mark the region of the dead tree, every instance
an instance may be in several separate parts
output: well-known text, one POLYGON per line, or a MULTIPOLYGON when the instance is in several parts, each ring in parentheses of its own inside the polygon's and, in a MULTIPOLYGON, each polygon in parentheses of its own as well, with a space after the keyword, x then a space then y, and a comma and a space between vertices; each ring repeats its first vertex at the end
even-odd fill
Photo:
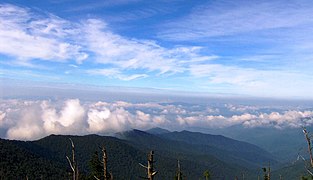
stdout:
POLYGON ((102 158, 103 166, 104 180, 113 180, 113 177, 112 173, 108 173, 107 162, 107 157, 106 150, 104 146, 102 146, 102 158))
MULTIPOLYGON (((306 128, 303 127, 303 131, 305 138, 307 142, 308 147, 308 151, 310 159, 310 166, 307 166, 307 164, 305 164, 305 167, 307 171, 310 175, 311 176, 313 176, 313 174, 311 170, 309 170, 313 168, 313 161, 312 148, 311 137, 312 137, 306 129, 306 128)), ((305 161, 305 160, 302 156, 303 161, 305 161)))
POLYGON ((71 138, 68 139, 71 141, 72 151, 72 160, 70 160, 70 159, 67 155, 66 157, 68 161, 72 171, 73 179, 74 180, 78 180, 78 176, 79 176, 77 164, 75 160, 75 147, 73 142, 71 138))
POLYGON ((311 137, 309 135, 308 131, 304 128, 303 127, 303 132, 305 136, 308 146, 308 150, 310 158, 310 164, 313 169, 313 159, 312 152, 311 137))
POLYGON ((180 161, 178 160, 177 168, 176 179, 177 180, 182 180, 183 179, 183 175, 181 170, 180 161))
POLYGON ((104 172, 100 173, 103 175, 99 175, 100 177, 95 176, 97 175, 92 176, 97 180, 102 180, 100 179, 107 180, 113 180, 113 176, 111 172, 110 174, 108 171, 107 164, 107 155, 106 150, 104 146, 102 146, 101 148, 100 146, 102 153, 102 171, 104 172))
POLYGON ((154 161, 153 159, 154 153, 155 152, 151 151, 150 152, 148 155, 148 164, 149 165, 145 166, 140 163, 138 164, 140 165, 146 169, 147 171, 147 177, 146 177, 143 179, 153 180, 154 177, 157 173, 157 171, 154 171, 154 167, 153 165, 154 161))

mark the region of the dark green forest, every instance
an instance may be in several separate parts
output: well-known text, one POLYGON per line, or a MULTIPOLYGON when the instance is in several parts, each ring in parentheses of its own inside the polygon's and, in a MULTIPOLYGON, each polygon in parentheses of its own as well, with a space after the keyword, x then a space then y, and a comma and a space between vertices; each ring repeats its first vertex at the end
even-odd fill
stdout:
POLYGON ((177 179, 178 175, 183 179, 205 179, 209 177, 212 179, 253 179, 264 178, 264 167, 267 168, 270 162, 272 168, 271 179, 299 179, 307 173, 303 167, 303 162, 299 162, 293 166, 281 168, 275 168, 279 163, 270 153, 254 145, 244 142, 231 139, 226 137, 185 131, 179 132, 165 132, 159 133, 134 130, 128 132, 117 133, 115 137, 94 135, 78 136, 52 135, 36 141, 26 141, 0 140, 0 173, 1 179, 72 179, 72 171, 66 156, 71 157, 72 155, 71 139, 75 145, 75 157, 80 179, 95 179, 94 176, 101 177, 101 173, 103 168, 102 161, 102 148, 105 147, 107 158, 107 171, 112 173, 114 179, 140 179, 147 176, 146 169, 138 164, 147 165, 148 153, 154 149, 154 168, 157 173, 154 179, 177 179))

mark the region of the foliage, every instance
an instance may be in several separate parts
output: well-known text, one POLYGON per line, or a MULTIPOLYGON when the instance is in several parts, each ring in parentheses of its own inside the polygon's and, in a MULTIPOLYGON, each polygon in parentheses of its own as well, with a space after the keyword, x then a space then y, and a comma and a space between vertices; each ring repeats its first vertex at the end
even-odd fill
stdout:
POLYGON ((5 140, 0 139, 0 179, 26 179, 26 177, 29 179, 66 179, 68 176, 66 170, 65 164, 59 163, 55 161, 42 157, 38 152, 43 150, 38 148, 38 151, 33 151, 27 148, 27 142, 21 142, 5 140))
MULTIPOLYGON (((233 141, 223 138, 215 145, 205 140, 206 136, 196 134, 184 133, 182 137, 176 136, 177 140, 159 135, 154 135, 141 131, 136 130, 118 135, 125 140, 112 137, 94 135, 80 136, 70 136, 52 135, 36 141, 30 141, 26 142, 18 141, 0 140, 0 173, 1 179, 23 179, 27 176, 30 179, 68 179, 70 170, 65 156, 71 154, 71 146, 67 139, 71 138, 75 143, 75 154, 80 175, 80 179, 94 179, 93 176, 102 177, 102 164, 99 158, 99 153, 94 151, 99 149, 99 145, 105 145, 108 156, 108 168, 114 176, 114 179, 138 179, 146 176, 145 170, 140 167, 138 163, 147 164, 147 152, 151 150, 155 150, 155 168, 158 172, 156 179, 174 179, 176 174, 177 160, 178 158, 182 164, 184 177, 188 179, 202 179, 205 177, 213 179, 232 179, 244 170, 246 179, 257 179, 258 173, 246 167, 242 166, 243 162, 250 164, 248 159, 243 160, 240 155, 236 160, 232 154, 234 152, 226 150, 230 146, 226 144, 231 143, 235 147, 236 151, 244 153, 233 141), (223 150, 221 143, 226 143, 225 148, 223 150), (183 137, 187 137, 185 141, 181 141, 183 137), (221 160, 220 156, 224 156, 225 160, 221 160), (207 177, 203 172, 208 172, 207 177), (195 137, 193 143, 191 140, 195 137), (193 137, 191 139, 187 136, 193 137)), ((252 146, 250 149, 252 154, 260 151, 252 146)), ((293 174, 290 179, 299 178, 299 174, 293 174)), ((245 150, 251 146, 246 144, 245 150)))
POLYGON ((95 151, 91 158, 89 162, 90 174, 90 178, 93 179, 95 178, 93 177, 98 177, 96 178, 102 179, 103 177, 103 166, 100 160, 99 159, 98 151, 95 151))
POLYGON ((205 170, 207 171, 204 171, 203 176, 204 176, 206 180, 209 180, 211 178, 211 174, 210 174, 209 170, 205 170))

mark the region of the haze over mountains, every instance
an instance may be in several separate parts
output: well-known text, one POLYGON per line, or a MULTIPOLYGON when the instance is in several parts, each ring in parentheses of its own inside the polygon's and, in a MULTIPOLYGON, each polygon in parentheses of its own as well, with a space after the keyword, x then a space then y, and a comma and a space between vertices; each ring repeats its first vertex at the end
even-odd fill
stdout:
MULTIPOLYGON (((143 130, 155 127, 163 127, 172 131, 179 130, 189 130, 199 132, 224 135, 228 137, 248 142, 259 146, 276 155, 280 160, 284 161, 294 160, 304 144, 303 137, 301 130, 301 126, 310 127, 312 122, 313 110, 309 103, 288 103, 288 101, 276 102, 274 101, 269 103, 258 100, 249 102, 238 99, 222 100, 209 98, 205 99, 182 97, 176 97, 175 101, 180 98, 181 102, 174 102, 171 97, 166 97, 166 100, 152 101, 129 102, 123 101, 93 101, 74 99, 25 100, 21 99, 2 99, 0 106, 0 136, 3 138, 27 140, 38 139, 53 134, 85 135, 92 134, 112 135, 117 132, 126 131, 132 129, 138 129, 143 130)), ((162 99, 161 95, 158 99, 162 99)))
POLYGON ((2 158, 0 176, 3 177, 20 178, 26 175, 30 178, 36 178, 41 175, 44 178, 59 178, 63 179, 67 176, 68 166, 65 155, 70 155, 71 151, 69 139, 70 137, 75 143, 76 154, 81 174, 87 177, 90 171, 88 163, 94 151, 99 151, 99 146, 104 145, 107 149, 109 160, 109 168, 117 179, 135 179, 139 176, 144 176, 145 171, 140 167, 138 163, 145 163, 147 151, 154 150, 156 162, 155 166, 159 173, 156 179, 172 179, 175 175, 178 160, 180 161, 184 175, 190 179, 196 179, 201 178, 204 170, 210 170, 213 179, 230 179, 236 176, 241 177, 244 172, 246 178, 255 179, 262 174, 261 168, 267 166, 270 161, 272 168, 272 177, 277 179, 282 172, 286 177, 283 179, 293 179, 306 172, 301 161, 296 164, 284 163, 278 160, 276 156, 255 145, 225 137, 220 135, 213 135, 187 131, 175 132, 170 132, 164 129, 158 128, 154 128, 147 131, 133 130, 118 133, 113 137, 93 135, 79 136, 70 136, 52 135, 36 141, 18 141, 0 140, 1 149, 0 153, 2 158), (286 167, 291 168, 291 172, 286 171, 286 167))
MULTIPOLYGON (((233 140, 220 136, 215 140, 226 139, 226 143, 222 141, 218 143, 214 142, 206 144, 192 144, 178 140, 172 140, 137 130, 133 130, 125 132, 118 133, 117 137, 127 140, 125 141, 110 137, 91 135, 79 137, 75 136, 70 137, 75 142, 78 162, 80 162, 81 171, 87 173, 88 169, 87 165, 90 157, 94 151, 98 150, 98 146, 102 144, 106 146, 109 158, 110 168, 117 179, 123 179, 127 178, 133 179, 144 172, 137 163, 144 163, 147 152, 152 149, 155 150, 157 162, 156 166, 159 172, 157 179, 171 179, 175 174, 177 158, 179 159, 187 177, 201 177, 206 168, 212 170, 213 175, 218 179, 227 179, 235 175, 242 171, 246 171, 247 175, 255 175, 255 171, 261 166, 258 165, 269 161, 276 162, 270 154, 255 146, 245 143, 233 140), (238 149, 222 149, 216 147, 227 144, 230 146, 231 141, 235 147, 238 143, 238 149), (252 156, 247 157, 247 152, 250 152, 252 156), (235 151, 238 153, 234 154, 230 151, 235 151), (222 156, 224 159, 220 160, 222 156)), ((34 177, 41 173, 45 175, 49 174, 45 168, 43 168, 44 164, 37 168, 39 172, 35 173, 27 169, 29 165, 43 159, 43 163, 52 162, 52 168, 59 168, 63 167, 64 169, 57 173, 53 177, 63 176, 66 169, 66 161, 64 154, 70 154, 69 136, 57 136, 53 135, 36 141, 26 142, 1 140, 1 157, 4 157, 2 163, 1 167, 7 163, 7 170, 3 172, 8 174, 1 174, 8 177, 19 177, 27 173, 29 177, 34 177), (8 161, 11 153, 10 148, 15 148, 15 155, 19 156, 17 161, 8 161), (15 169, 11 167, 22 166, 26 169, 15 169)), ((187 138, 194 138, 200 134, 188 132, 186 136, 186 131, 180 133, 187 138)), ((201 134, 207 136, 212 136, 208 135, 201 134)))
POLYGON ((156 158, 157 179, 174 179, 178 159, 187 178, 196 179, 203 178, 203 172, 208 170, 214 179, 233 179, 237 177, 253 179, 263 175, 262 168, 270 165, 272 169, 272 178, 295 179, 307 174, 305 167, 313 168, 306 164, 308 155, 306 142, 301 129, 313 130, 313 43, 313 5, 311 0, 288 1, 284 0, 222 0, 197 1, 163 0, 148 1, 140 0, 47 0, 43 1, 29 0, 1 0, 0 5, 0 171, 0 179, 68 179, 69 167, 64 156, 70 154, 69 137, 75 142, 82 179, 93 179, 87 162, 103 144, 108 148, 109 166, 116 179, 136 179, 145 173, 137 163, 145 163, 148 150, 154 150, 156 158))

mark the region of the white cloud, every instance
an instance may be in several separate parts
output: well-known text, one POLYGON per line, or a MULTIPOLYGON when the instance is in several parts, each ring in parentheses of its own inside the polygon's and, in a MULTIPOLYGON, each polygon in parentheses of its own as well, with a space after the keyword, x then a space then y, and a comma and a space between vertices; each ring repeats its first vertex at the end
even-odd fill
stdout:
POLYGON ((120 79, 118 80, 128 81, 141 78, 145 78, 149 76, 146 74, 136 74, 128 75, 122 74, 122 72, 116 68, 111 68, 113 69, 96 69, 88 70, 87 73, 94 75, 100 75, 105 76, 111 78, 120 79))
POLYGON ((110 69, 98 69, 88 70, 87 72, 90 74, 101 75, 110 77, 114 77, 120 74, 121 72, 116 68, 112 68, 110 69))
POLYGON ((110 31, 105 23, 99 20, 91 19, 86 22, 84 35, 86 35, 86 46, 97 55, 97 62, 99 63, 115 65, 119 68, 124 69, 146 69, 150 71, 160 71, 161 73, 174 72, 178 72, 183 70, 179 68, 175 68, 175 63, 176 59, 170 57, 171 55, 167 49, 163 48, 152 42, 132 39, 128 39, 113 33, 110 31))
POLYGON ((212 37, 233 35, 238 34, 255 32, 265 30, 288 28, 295 28, 300 25, 312 23, 312 13, 313 7, 310 1, 306 0, 296 1, 279 1, 239 1, 235 3, 232 1, 221 1, 211 2, 196 8, 187 16, 183 17, 177 21, 171 22, 165 26, 160 34, 160 37, 173 40, 192 40, 212 37))
POLYGON ((9 117, 8 118, 6 123, 8 127, 7 134, 7 138, 12 139, 26 140, 31 139, 37 139, 43 137, 45 134, 43 130, 42 131, 43 123, 38 117, 40 117, 40 108, 37 104, 33 104, 29 105, 25 104, 25 106, 14 107, 12 108, 16 110, 11 111, 7 111, 9 117))
POLYGON ((75 35, 75 30, 70 23, 52 15, 42 15, 34 14, 28 9, 1 3, 0 8, 0 53, 11 56, 16 57, 22 64, 33 59, 47 60, 52 61, 65 61, 73 59, 80 63, 82 60, 86 59, 88 55, 81 51, 82 46, 67 42, 66 37, 75 35))
POLYGON ((283 113, 273 112, 269 113, 261 113, 257 115, 246 113, 239 115, 233 115, 228 117, 221 115, 217 115, 215 116, 211 115, 203 116, 205 115, 183 117, 179 116, 175 119, 179 124, 185 127, 190 127, 194 126, 199 127, 220 128, 227 127, 235 125, 241 125, 252 128, 255 127, 267 127, 284 128, 288 127, 295 128, 299 128, 299 127, 312 125, 313 121, 313 111, 299 111, 291 110, 283 113))
POLYGON ((7 4, 1 4, 0 9, 0 48, 0 53, 11 57, 14 65, 36 68, 39 65, 43 65, 40 62, 36 65, 31 62, 35 59, 37 61, 46 60, 58 63, 63 62, 69 63, 69 66, 73 67, 70 61, 75 60, 77 64, 88 63, 98 64, 104 67, 95 69, 89 67, 84 69, 83 73, 97 75, 101 75, 125 81, 148 77, 150 73, 157 76, 164 74, 172 75, 173 74, 187 72, 190 64, 204 62, 219 58, 215 55, 201 55, 202 47, 196 46, 175 46, 171 48, 163 47, 154 41, 139 39, 128 38, 113 32, 105 21, 98 19, 89 19, 78 22, 72 22, 48 13, 44 14, 33 9, 29 9, 7 4))
POLYGON ((204 91, 210 91, 214 85, 218 89, 219 93, 229 93, 246 95, 289 98, 302 94, 302 98, 312 98, 311 93, 313 85, 309 78, 312 74, 311 70, 307 67, 312 67, 312 43, 313 37, 311 33, 313 26, 312 4, 310 0, 290 1, 277 0, 279 1, 239 1, 234 3, 233 1, 218 1, 206 3, 194 8, 189 14, 178 19, 173 19, 167 24, 163 26, 159 36, 164 40, 169 40, 173 42, 194 42, 212 44, 209 51, 215 50, 221 52, 218 59, 205 63, 191 64, 188 69, 194 81, 198 81, 197 86, 202 87, 204 91))
POLYGON ((0 127, 3 127, 5 123, 6 112, 0 110, 0 127))
POLYGON ((7 138, 12 139, 23 139, 21 140, 37 139, 50 134, 79 134, 87 132, 84 127, 86 123, 84 122, 85 114, 84 108, 79 104, 79 100, 75 99, 73 100, 68 100, 64 102, 64 105, 61 110, 56 110, 60 108, 56 108, 51 106, 51 102, 47 101, 22 101, 12 102, 9 107, 5 109, 7 115, 4 119, 5 124, 1 124, 2 127, 7 129, 7 138))
MULTIPOLYGON (((261 70, 253 68, 245 68, 234 66, 229 66, 218 64, 201 64, 197 65, 190 65, 190 71, 191 75, 197 78, 205 78, 209 87, 209 85, 214 84, 216 85, 221 84, 231 86, 232 93, 252 95, 256 96, 265 97, 275 96, 276 97, 287 97, 291 98, 301 94, 310 94, 309 92, 313 90, 313 81, 309 81, 310 77, 306 72, 297 71, 279 70, 261 70)), ((224 90, 226 91, 230 88, 228 87, 224 90)))
POLYGON ((123 107, 133 108, 137 106, 144 109, 149 106, 153 106, 153 103, 149 104, 134 104, 120 101, 115 103, 99 102, 82 103, 77 99, 67 99, 69 100, 55 102, 47 101, 3 100, 0 104, 0 125, 2 130, 5 129, 6 136, 5 138, 13 139, 28 140, 37 139, 52 134, 63 134, 80 135, 92 133, 113 133, 128 130, 133 128, 144 129, 150 128, 156 126, 163 126, 168 122, 164 116, 152 115, 139 110, 132 112, 128 111, 123 107))
MULTIPOLYGON (((93 133, 112 133, 119 132, 131 129, 139 129, 143 130, 154 127, 162 127, 176 130, 191 127, 216 128, 221 128, 236 125, 240 125, 251 128, 256 127, 267 127, 284 128, 289 127, 294 128, 304 126, 309 126, 313 124, 313 111, 305 110, 288 110, 281 112, 274 111, 269 113, 261 112, 253 113, 243 112, 231 115, 223 115, 221 111, 216 108, 212 108, 205 106, 203 111, 195 113, 192 109, 187 108, 183 108, 179 105, 164 105, 157 103, 133 103, 120 101, 116 102, 81 102, 77 99, 69 99, 62 101, 36 101, 14 100, 2 100, 0 104, 0 127, 2 134, 6 134, 5 138, 26 140, 37 139, 52 134, 62 134, 83 135, 93 133), (214 109, 214 115, 211 115, 212 111, 206 109, 214 109)), ((240 108, 240 105, 232 105, 240 108)))
POLYGON ((64 104, 63 109, 59 112, 57 112, 56 108, 52 107, 50 107, 50 103, 46 101, 45 101, 41 103, 42 113, 41 117, 43 122, 44 122, 44 128, 47 133, 66 133, 70 131, 69 133, 73 133, 75 134, 79 132, 75 133, 75 129, 76 127, 78 131, 84 124, 85 113, 85 109, 80 105, 80 103, 78 99, 70 99, 72 100, 67 100, 64 104), (67 128, 70 127, 72 128, 67 128))
POLYGON ((111 113, 108 109, 104 108, 106 109, 101 110, 93 109, 89 110, 88 115, 88 121, 87 119, 89 126, 89 131, 92 132, 100 132, 104 130, 106 129, 104 128, 110 128, 112 127, 105 125, 108 123, 106 123, 107 121, 106 120, 110 117, 111 113))
MULTIPOLYGON (((236 125, 240 125, 251 128, 256 127, 267 127, 284 128, 289 127, 294 128, 304 126, 309 126, 313 124, 313 111, 307 110, 288 110, 280 112, 273 111, 268 113, 258 111, 252 114, 248 112, 250 106, 232 105, 228 113, 233 109, 239 109, 235 114, 229 115, 223 115, 223 112, 217 107, 213 108, 208 106, 202 106, 203 110, 195 111, 192 110, 193 106, 188 107, 184 107, 180 105, 167 104, 163 105, 155 102, 139 103, 133 103, 121 101, 115 102, 81 102, 77 99, 69 99, 62 101, 45 101, 5 100, 1 100, 0 107, 0 122, 2 134, 6 134, 5 138, 27 140, 37 139, 52 134, 66 134, 83 135, 93 133, 113 133, 133 129, 139 129, 143 130, 155 127, 163 127, 169 129, 177 130, 192 127, 215 128, 221 128, 236 125), (242 107, 245 107, 247 111, 243 111, 242 107)), ((253 110, 257 110, 256 106, 253 110)))
POLYGON ((99 2, 92 3, 88 2, 88 4, 85 4, 80 6, 70 7, 71 8, 66 11, 69 11, 74 12, 79 11, 94 10, 100 8, 112 7, 117 6, 128 4, 135 3, 142 0, 108 0, 99 2))
POLYGON ((96 109, 90 107, 88 114, 88 122, 89 126, 88 131, 92 133, 107 132, 107 133, 118 132, 128 130, 133 128, 140 129, 145 129, 156 126, 162 126, 166 121, 163 116, 154 116, 150 115, 138 110, 134 113, 131 113, 123 108, 122 106, 111 105, 109 110, 106 105, 102 106, 101 105, 96 107, 96 109))
POLYGON ((128 81, 140 78, 145 78, 149 76, 145 74, 132 74, 134 75, 126 76, 119 76, 118 78, 125 81, 128 81))
POLYGON ((236 111, 240 112, 255 111, 259 109, 259 107, 250 105, 237 105, 229 104, 225 104, 225 108, 226 107, 231 111, 236 112, 236 111))
MULTIPOLYGON (((132 69, 137 69, 146 70, 149 72, 155 71, 160 73, 158 74, 185 72, 188 64, 212 60, 218 57, 214 55, 210 56, 200 55, 201 47, 194 47, 196 46, 186 47, 182 46, 173 48, 172 49, 163 47, 159 45, 154 41, 142 40, 126 38, 112 32, 104 21, 96 19, 90 19, 85 22, 84 23, 85 45, 90 51, 96 54, 96 63, 113 65, 121 71, 132 69)), ((101 70, 94 70, 96 71, 101 72, 101 70)))
MULTIPOLYGON (((46 68, 40 62, 35 65, 32 61, 46 60, 56 62, 67 62, 72 67, 79 67, 69 62, 74 60, 78 63, 87 63, 82 65, 82 69, 78 68, 74 71, 64 70, 66 74, 71 75, 77 73, 81 76, 88 74, 104 76, 124 81, 128 81, 162 75, 162 74, 171 75, 175 74, 180 78, 177 82, 181 88, 183 82, 194 82, 192 88, 201 91, 212 92, 212 86, 216 87, 223 93, 232 91, 229 93, 259 96, 267 96, 292 97, 305 95, 310 96, 313 86, 311 79, 312 72, 309 68, 312 59, 309 53, 312 37, 305 37, 299 32, 290 34, 290 28, 302 24, 308 24, 313 23, 311 15, 307 15, 311 7, 305 7, 306 1, 297 4, 291 4, 287 9, 279 8, 279 3, 272 2, 251 4, 257 6, 260 13, 256 15, 247 4, 241 3, 233 8, 219 9, 220 4, 215 4, 212 12, 205 7, 201 8, 187 18, 187 22, 191 21, 200 26, 185 24, 184 32, 189 29, 197 34, 193 28, 199 28, 204 31, 200 33, 201 37, 210 36, 215 36, 215 30, 223 35, 240 33, 253 30, 287 27, 288 35, 301 40, 294 43, 285 43, 286 38, 281 37, 283 44, 279 49, 297 54, 304 54, 288 57, 282 57, 278 55, 265 55, 260 53, 245 57, 241 57, 241 61, 255 61, 268 58, 274 61, 281 61, 272 67, 272 61, 266 68, 256 67, 242 67, 240 63, 236 65, 227 65, 222 62, 224 57, 216 55, 203 55, 204 47, 196 46, 176 46, 169 48, 164 47, 153 41, 128 38, 115 33, 104 20, 96 19, 89 19, 74 23, 51 14, 44 14, 34 10, 6 4, 0 4, 0 53, 12 57, 13 64, 35 68, 46 68), (251 15, 251 19, 257 19, 263 22, 264 17, 272 17, 274 22, 265 22, 257 26, 250 20, 242 22, 251 15), (295 67, 293 61, 301 61, 308 66, 295 67), (304 52, 293 45, 299 43, 304 45, 304 52), (202 22, 202 16, 208 15, 208 22, 212 21, 217 23, 202 22), (278 9, 277 14, 273 14, 270 8, 278 9), (221 11, 221 14, 214 14, 213 11, 221 11), (213 25, 216 29, 206 27, 213 25), (180 77, 183 73, 187 78, 180 77), (96 69, 94 65, 102 66, 96 69), (225 32, 220 31, 222 26, 225 32), (237 18, 239 22, 232 21, 237 18), (282 18, 285 14, 288 18, 282 18), (287 66, 292 63, 292 67, 287 66)), ((6 75, 16 71, 11 69, 4 71, 6 75)), ((45 76, 39 72, 38 78, 45 76)))

